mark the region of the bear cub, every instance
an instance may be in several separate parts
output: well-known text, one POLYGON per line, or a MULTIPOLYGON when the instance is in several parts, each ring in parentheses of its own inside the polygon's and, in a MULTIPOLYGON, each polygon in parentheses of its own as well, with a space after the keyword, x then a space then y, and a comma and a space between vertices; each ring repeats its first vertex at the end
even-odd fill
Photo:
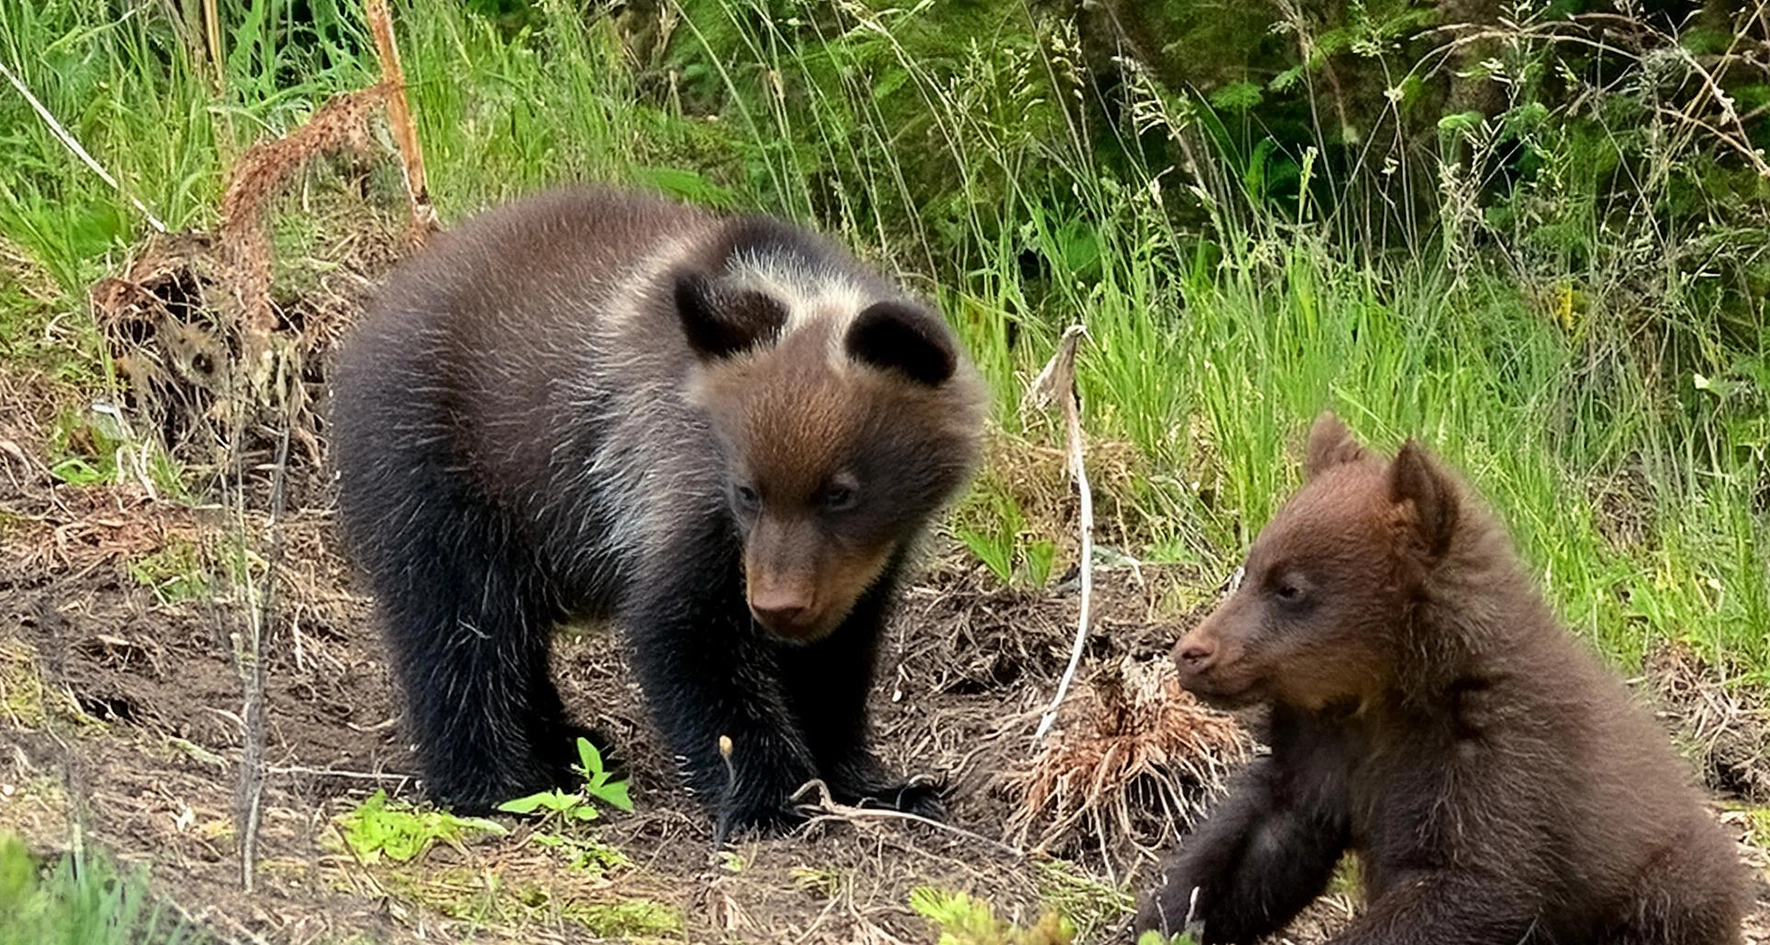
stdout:
POLYGON ((944 318, 825 239, 775 217, 717 215, 657 195, 570 186, 477 215, 399 265, 345 345, 333 379, 334 462, 339 474, 341 524, 350 553, 371 581, 431 797, 469 811, 570 781, 577 726, 565 709, 550 672, 550 633, 561 620, 608 620, 619 627, 654 722, 692 790, 712 808, 718 841, 735 831, 779 832, 798 819, 789 795, 819 777, 837 800, 940 813, 937 787, 898 779, 871 752, 866 708, 879 641, 908 555, 922 531, 971 476, 980 454, 984 389, 944 318))
POLYGON ((1176 934, 1189 924, 1205 943, 1247 943, 1277 930, 1323 892, 1344 852, 1355 851, 1363 883, 1364 911, 1331 942, 1349 945, 1728 945, 1739 942, 1746 887, 1732 844, 1705 812, 1666 736, 1592 654, 1558 623, 1522 568, 1503 529, 1451 471, 1411 440, 1387 463, 1360 446, 1339 419, 1324 413, 1309 432, 1303 487, 1261 532, 1248 553, 1240 583, 1209 617, 1181 639, 1173 652, 1185 688, 1220 708, 1266 705, 1269 752, 1244 771, 1228 796, 1163 864, 1161 882, 1140 901, 1135 928, 1176 934))

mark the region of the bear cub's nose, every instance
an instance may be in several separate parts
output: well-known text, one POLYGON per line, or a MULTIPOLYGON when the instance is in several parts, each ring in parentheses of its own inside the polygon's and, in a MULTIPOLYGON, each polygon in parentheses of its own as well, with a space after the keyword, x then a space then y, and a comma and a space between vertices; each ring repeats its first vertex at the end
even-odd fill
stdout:
POLYGON ((763 588, 752 594, 750 604, 755 617, 766 626, 773 628, 782 628, 795 626, 809 616, 812 601, 810 595, 795 587, 774 585, 763 588))
POLYGON ((1175 659, 1180 670, 1185 673, 1194 674, 1207 669, 1215 657, 1215 650, 1209 644, 1184 637, 1175 648, 1175 659))

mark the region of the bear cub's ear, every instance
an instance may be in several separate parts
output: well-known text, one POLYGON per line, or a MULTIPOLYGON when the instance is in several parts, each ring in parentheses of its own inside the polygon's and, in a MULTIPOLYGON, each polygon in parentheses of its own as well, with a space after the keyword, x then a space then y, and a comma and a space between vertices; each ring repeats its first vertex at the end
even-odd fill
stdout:
POLYGON ((1398 504, 1411 503, 1413 510, 1411 525, 1414 536, 1430 557, 1440 557, 1448 550, 1458 522, 1460 500, 1455 483, 1437 460, 1410 438, 1402 447, 1389 469, 1389 490, 1391 500, 1398 504))
POLYGON ((1313 479, 1332 467, 1361 460, 1367 456, 1365 449, 1357 442, 1349 428, 1331 410, 1320 414, 1314 422, 1309 433, 1306 447, 1304 469, 1306 479, 1313 479))
POLYGON ((684 270, 674 275, 673 300, 689 346, 704 362, 732 356, 778 334, 787 321, 787 310, 779 300, 757 291, 724 285, 704 271, 684 270))
POLYGON ((899 301, 881 301, 868 306, 859 313, 848 331, 844 345, 849 357, 884 370, 894 370, 917 382, 930 386, 938 386, 952 376, 957 366, 957 352, 935 313, 910 303, 899 301))

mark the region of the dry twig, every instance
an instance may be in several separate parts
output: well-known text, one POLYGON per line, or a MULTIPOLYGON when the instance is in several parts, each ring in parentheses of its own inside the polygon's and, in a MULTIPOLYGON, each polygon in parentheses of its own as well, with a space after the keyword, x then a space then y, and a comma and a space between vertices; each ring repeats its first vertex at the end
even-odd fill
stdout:
POLYGON ((1061 397, 1068 452, 1068 468, 1077 485, 1080 503, 1079 529, 1080 537, 1080 596, 1078 625, 1068 664, 1052 700, 1043 714, 1033 737, 1035 744, 1050 731, 1077 670, 1085 645, 1091 617, 1093 534, 1093 510, 1091 489, 1084 466, 1083 437, 1079 415, 1080 405, 1075 383, 1075 359, 1080 340, 1087 332, 1079 323, 1065 330, 1055 354, 1031 384, 1023 404, 1035 409, 1044 409, 1056 398, 1061 397))
POLYGON ((815 790, 819 799, 814 808, 824 813, 812 821, 836 819, 852 822, 867 819, 885 820, 890 819, 910 821, 927 825, 988 846, 1009 856, 1017 858, 1024 856, 1024 852, 1017 847, 983 835, 914 813, 890 808, 867 808, 845 805, 834 801, 826 784, 820 779, 813 779, 800 787, 788 800, 796 804, 815 790))
MULTIPOLYGON (((264 640, 275 614, 278 569, 284 549, 281 526, 286 498, 286 471, 292 419, 286 412, 272 477, 271 544, 262 593, 254 594, 248 569, 246 576, 248 601, 255 597, 257 606, 248 609, 246 639, 242 641, 238 659, 244 691, 242 721, 244 741, 236 801, 240 823, 242 886, 248 894, 255 889, 257 838, 262 812, 262 797, 266 770, 265 667, 264 640)), ((246 527, 244 517, 245 485, 239 482, 242 541, 246 527)))

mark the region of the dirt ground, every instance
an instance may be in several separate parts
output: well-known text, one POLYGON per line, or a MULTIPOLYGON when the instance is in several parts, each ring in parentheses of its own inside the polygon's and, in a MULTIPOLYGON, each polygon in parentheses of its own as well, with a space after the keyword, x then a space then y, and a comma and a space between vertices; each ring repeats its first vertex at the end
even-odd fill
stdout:
MULTIPOLYGON (((881 746, 891 762, 953 782, 952 832, 891 819, 827 817, 786 839, 740 845, 734 856, 714 856, 708 822, 665 769, 612 635, 592 629, 562 636, 557 668, 571 704, 617 739, 630 763, 636 812, 607 817, 600 833, 631 861, 600 876, 575 876, 517 827, 510 836, 436 848, 415 865, 362 864, 338 842, 334 820, 377 789, 410 796, 413 758, 404 742, 370 607, 338 553, 324 501, 286 517, 280 616, 267 641, 267 751, 256 891, 244 894, 234 811, 241 752, 242 682, 233 657, 240 602, 172 601, 141 565, 229 532, 220 512, 149 499, 135 489, 53 487, 29 448, 31 430, 0 429, 7 444, 0 554, 0 830, 20 831, 40 850, 64 849, 77 836, 152 867, 155 887, 224 939, 302 943, 329 941, 594 941, 600 931, 622 938, 613 912, 586 923, 584 906, 655 902, 679 913, 686 931, 655 933, 666 940, 767 942, 933 942, 933 927, 910 908, 911 891, 923 885, 978 894, 1003 916, 1030 925, 1049 904, 1064 902, 1081 921, 1084 941, 1108 941, 1152 861, 1138 846, 1160 846, 1175 828, 1150 810, 1148 792, 1113 795, 1100 804, 1130 818, 1101 845, 1057 841, 1048 852, 1032 849, 1044 820, 1018 836, 1016 775, 1030 770, 1032 728, 1063 667, 1077 600, 1065 585, 1041 594, 986 589, 983 578, 937 555, 892 629, 875 704, 881 746)), ((1198 575, 1128 568, 1100 573, 1102 610, 1057 742, 1086 742, 1103 693, 1140 673, 1160 674, 1167 648, 1188 615, 1168 616, 1175 585, 1199 585, 1198 575)), ((1661 689, 1674 721, 1699 738, 1711 696, 1696 682, 1661 689)), ((1345 897, 1329 897, 1284 941, 1318 942, 1351 908, 1345 897)), ((1770 942, 1770 890, 1762 890, 1751 942, 1770 942)), ((1690 670, 1664 664, 1662 674, 1691 682, 1690 670)), ((1180 800, 1197 802, 1210 770, 1180 800)))
MULTIPOLYGON (((404 741, 369 606, 337 552, 325 510, 300 511, 286 521, 285 619, 267 643, 268 744, 258 891, 244 895, 233 818, 241 739, 242 685, 233 654, 237 601, 169 603, 139 581, 140 562, 201 541, 217 516, 113 489, 52 489, 13 470, 4 504, 7 524, 0 562, 0 638, 6 710, 0 781, 9 786, 0 821, 43 849, 64 847, 77 821, 88 838, 154 868, 155 886, 221 932, 287 942, 323 941, 353 931, 386 941, 453 940, 457 924, 421 904, 441 893, 388 889, 402 882, 357 862, 333 842, 332 820, 378 788, 409 795, 414 761, 404 741)), ((639 896, 679 908, 693 941, 925 941, 931 927, 909 909, 909 891, 922 885, 974 892, 1023 922, 1066 883, 1116 912, 1113 889, 1079 866, 1073 875, 995 842, 1010 811, 1001 775, 1030 759, 1030 730, 1062 667, 1074 600, 979 591, 965 575, 948 574, 914 590, 892 632, 876 703, 880 743, 890 761, 955 782, 952 822, 991 840, 879 819, 816 822, 794 838, 742 845, 735 860, 713 856, 708 822, 663 766, 612 635, 593 629, 562 635, 556 668, 571 705, 614 736, 630 764, 636 812, 608 818, 602 836, 629 856, 632 867, 552 894, 613 903, 639 896)), ((406 882, 446 886, 468 872, 497 871, 503 882, 547 881, 555 870, 543 853, 523 847, 520 831, 510 839, 435 850, 406 882)), ((1149 594, 1108 579, 1094 650, 1156 663, 1167 635, 1146 622, 1149 594)), ((584 932, 540 915, 481 929, 477 937, 581 940, 584 932)))

